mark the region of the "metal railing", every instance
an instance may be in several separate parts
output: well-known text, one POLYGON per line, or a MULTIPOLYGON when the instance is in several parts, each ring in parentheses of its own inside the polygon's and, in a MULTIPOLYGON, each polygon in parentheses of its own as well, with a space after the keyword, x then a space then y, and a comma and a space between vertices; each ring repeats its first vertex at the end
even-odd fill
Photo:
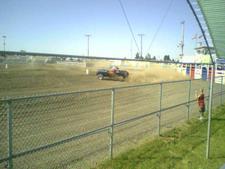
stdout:
MULTIPOLYGON (((197 116, 198 112, 196 104, 196 91, 204 87, 206 95, 206 100, 208 100, 208 81, 196 80, 181 80, 179 81, 164 82, 158 83, 128 86, 112 88, 53 94, 36 96, 12 98, 5 98, 0 101, 0 168, 64 168, 67 166, 73 165, 79 168, 86 168, 90 161, 94 161, 91 165, 96 164, 95 162, 106 157, 113 158, 114 154, 123 151, 123 147, 130 147, 129 142, 136 140, 153 135, 160 135, 165 131, 175 126, 180 122, 183 122, 197 116), (90 156, 86 163, 84 160, 90 156), (149 136, 143 136, 148 132, 149 136), (124 139, 125 145, 121 145, 124 139)), ((224 102, 223 96, 225 92, 223 82, 225 77, 216 77, 213 95, 213 105, 218 106, 224 102)))

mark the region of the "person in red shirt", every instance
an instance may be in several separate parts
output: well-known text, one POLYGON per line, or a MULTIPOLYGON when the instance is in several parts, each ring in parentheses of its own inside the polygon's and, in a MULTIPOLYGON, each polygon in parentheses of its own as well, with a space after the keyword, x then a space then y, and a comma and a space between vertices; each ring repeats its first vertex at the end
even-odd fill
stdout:
POLYGON ((201 88, 200 93, 201 94, 197 95, 197 100, 199 108, 200 116, 200 120, 202 120, 204 115, 205 109, 205 105, 204 90, 202 89, 201 88))

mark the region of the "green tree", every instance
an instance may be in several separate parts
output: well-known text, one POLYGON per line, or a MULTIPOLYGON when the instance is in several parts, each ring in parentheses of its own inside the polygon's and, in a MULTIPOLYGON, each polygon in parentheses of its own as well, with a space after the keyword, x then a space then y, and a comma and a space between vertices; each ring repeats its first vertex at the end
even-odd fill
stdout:
POLYGON ((171 60, 169 55, 164 55, 164 61, 171 61, 171 60))
POLYGON ((137 51, 135 58, 135 59, 139 60, 137 59, 140 59, 140 56, 138 52, 137 51))

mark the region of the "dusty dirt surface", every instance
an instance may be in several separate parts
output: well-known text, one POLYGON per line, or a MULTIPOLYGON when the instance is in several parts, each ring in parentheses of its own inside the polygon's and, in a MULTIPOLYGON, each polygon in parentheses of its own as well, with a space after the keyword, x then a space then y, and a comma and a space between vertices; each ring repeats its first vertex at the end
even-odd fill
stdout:
POLYGON ((138 84, 149 83, 163 81, 183 79, 187 79, 188 78, 180 74, 174 69, 167 67, 153 64, 147 67, 141 65, 137 67, 127 66, 120 66, 120 69, 128 70, 130 74, 129 78, 123 81, 116 79, 97 80, 96 75, 96 71, 101 68, 109 68, 110 63, 106 62, 101 62, 97 61, 95 62, 87 63, 87 67, 89 74, 86 74, 86 68, 81 66, 78 64, 30 64, 24 65, 20 64, 16 65, 9 65, 7 69, 1 68, 0 73, 0 77, 1 81, 0 86, 0 97, 13 96, 19 96, 50 93, 70 91, 86 90, 100 88, 104 88, 124 86, 138 84))

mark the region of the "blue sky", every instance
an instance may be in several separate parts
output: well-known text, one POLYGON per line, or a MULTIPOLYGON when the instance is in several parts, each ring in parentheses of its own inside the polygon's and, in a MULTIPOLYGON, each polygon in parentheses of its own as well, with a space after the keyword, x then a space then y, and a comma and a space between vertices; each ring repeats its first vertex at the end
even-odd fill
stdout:
MULTIPOLYGON (((113 57, 124 57, 131 58, 131 45, 132 47, 133 58, 137 50, 135 44, 132 40, 131 34, 124 17, 118 0, 0 0, 0 35, 7 35, 7 41, 6 49, 15 51, 24 50, 32 52, 42 52, 85 55, 87 54, 87 40, 84 35, 88 33, 92 34, 90 41, 90 55, 96 56, 113 57)), ((190 55, 194 53, 193 49, 195 44, 192 38, 195 34, 200 32, 194 17, 185 0, 173 0, 172 6, 156 38, 152 47, 149 52, 151 55, 162 56, 169 53, 172 58, 177 58, 180 52, 176 45, 180 42, 181 27, 180 22, 185 20, 185 55, 190 55)), ((171 0, 122 0, 130 22, 139 45, 140 45, 140 40, 137 34, 144 33, 143 42, 143 55, 145 55, 155 32, 171 0)), ((3 48, 1 43, 0 51, 3 48)))

